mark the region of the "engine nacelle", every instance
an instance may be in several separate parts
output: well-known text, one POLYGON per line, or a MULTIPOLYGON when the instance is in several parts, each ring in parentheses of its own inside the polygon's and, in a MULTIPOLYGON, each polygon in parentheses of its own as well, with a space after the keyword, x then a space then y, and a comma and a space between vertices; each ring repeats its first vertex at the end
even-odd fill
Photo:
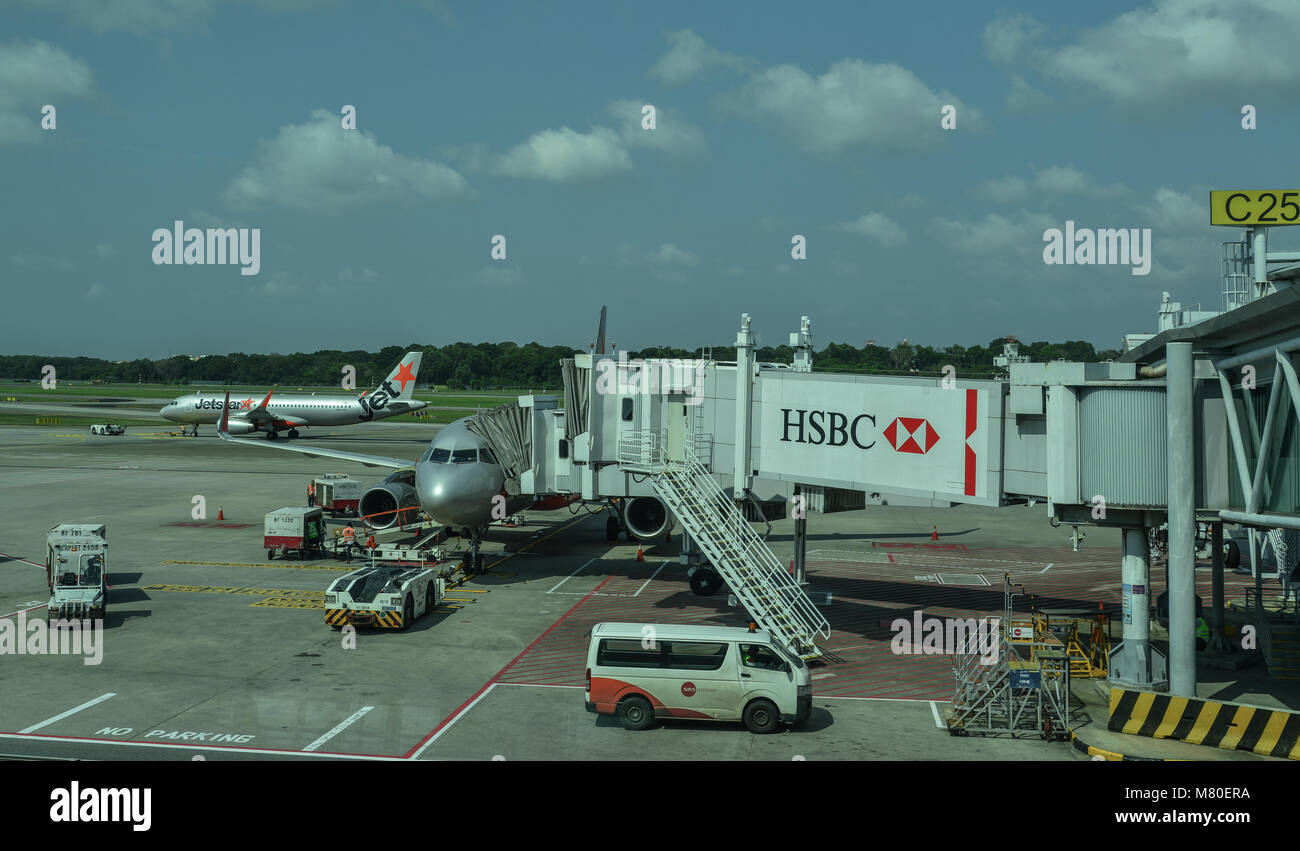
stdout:
POLYGON ((365 491, 359 501, 359 513, 368 518, 368 522, 374 529, 381 530, 415 521, 420 508, 417 491, 406 479, 413 478, 413 474, 398 473, 391 476, 382 483, 374 486, 365 491))
POLYGON ((671 516, 665 505, 657 499, 649 497, 633 497, 625 500, 623 504, 623 522, 628 531, 637 538, 648 541, 662 538, 670 528, 672 521, 671 516))
POLYGON ((242 435, 251 433, 257 431, 257 425, 244 420, 240 420, 230 419, 227 424, 227 431, 232 435, 242 435))

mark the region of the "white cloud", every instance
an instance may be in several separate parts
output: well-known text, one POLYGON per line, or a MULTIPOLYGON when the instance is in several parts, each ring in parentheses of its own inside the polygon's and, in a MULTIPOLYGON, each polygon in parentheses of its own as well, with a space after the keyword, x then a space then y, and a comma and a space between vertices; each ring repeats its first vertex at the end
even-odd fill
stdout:
POLYGON ((984 30, 983 39, 986 55, 993 61, 999 64, 1008 65, 1024 57, 1027 48, 1044 34, 1046 27, 1031 16, 1022 14, 1005 17, 989 23, 984 30))
POLYGON ((606 110, 614 120, 614 126, 626 148, 648 148, 676 157, 695 159, 709 157, 709 146, 699 128, 687 122, 680 112, 673 109, 656 105, 656 125, 654 129, 644 129, 642 109, 648 101, 621 100, 610 103, 606 110))
POLYGON ((339 271, 339 276, 340 281, 347 283, 368 284, 376 282, 381 276, 375 271, 367 268, 356 271, 350 268, 344 268, 339 271))
POLYGON ((950 246, 959 253, 973 256, 982 260, 999 259, 1013 264, 1018 257, 1038 256, 1041 263, 1042 235, 1047 228, 1060 227, 1062 223, 1051 216, 1041 212, 1021 212, 1010 216, 990 212, 978 220, 970 221, 939 217, 932 222, 932 232, 939 243, 950 246))
POLYGON ((248 291, 251 295, 261 298, 277 298, 302 295, 305 290, 304 285, 298 277, 282 270, 277 270, 267 275, 258 275, 262 280, 256 282, 249 286, 248 291))
POLYGON ((944 131, 940 128, 941 108, 950 104, 956 108, 958 128, 979 128, 985 124, 983 114, 945 90, 931 90, 912 71, 895 64, 872 64, 851 58, 834 63, 826 73, 816 78, 794 65, 771 67, 754 74, 743 87, 720 98, 723 109, 731 114, 770 128, 808 152, 825 152, 857 147, 902 151, 938 144, 944 131))
POLYGON ((106 289, 101 282, 94 282, 88 289, 85 295, 86 298, 91 299, 96 299, 102 296, 106 291, 106 289))
POLYGON ((1096 199, 1120 198, 1126 195, 1129 190, 1123 183, 1100 184, 1073 166, 1051 166, 1036 170, 1031 180, 1013 176, 985 181, 978 190, 981 195, 992 201, 1006 203, 1024 200, 1032 196, 1043 198, 1057 198, 1065 196, 1080 196, 1096 199))
POLYGON ((632 161, 619 136, 609 128, 597 126, 585 134, 574 131, 566 126, 557 130, 549 129, 536 133, 527 141, 516 146, 502 156, 497 164, 497 172, 505 176, 548 180, 557 182, 598 180, 633 171, 632 161))
POLYGON ((868 237, 880 244, 887 247, 894 247, 906 243, 908 238, 907 234, 891 217, 879 212, 870 212, 852 221, 844 222, 839 225, 840 229, 868 237))
MULTIPOLYGON (((99 33, 122 31, 140 35, 202 26, 218 7, 216 0, 80 0, 16 0, 21 3, 41 10, 60 14, 78 25, 99 33)), ((320 6, 336 5, 336 0, 244 0, 246 5, 252 5, 271 12, 301 12, 320 6)))
POLYGON ((1021 75, 1013 75, 1011 88, 1004 98, 1004 107, 1009 113, 1025 115, 1048 108, 1053 102, 1051 97, 1031 85, 1021 75))
POLYGON ((670 86, 683 85, 698 76, 718 68, 736 71, 745 71, 753 66, 753 60, 709 47, 701 37, 690 29, 664 33, 670 44, 669 49, 646 74, 670 86))
POLYGON ((481 269, 474 277, 477 282, 486 286, 507 287, 519 285, 526 281, 526 276, 518 266, 506 265, 505 261, 497 261, 492 264, 481 269))
POLYGON ((92 252, 97 258, 104 259, 108 259, 117 255, 117 249, 109 244, 102 243, 95 246, 92 252))
POLYGON ((1300 38, 1300 5, 1289 0, 1156 0, 1150 5, 1130 10, 1095 28, 1084 30, 1073 43, 1054 47, 1027 45, 1041 31, 1024 25, 1022 16, 995 22, 986 29, 985 42, 991 57, 1019 61, 1069 85, 1087 88, 1116 103, 1152 105, 1181 99, 1203 103, 1208 96, 1232 93, 1271 91, 1300 92, 1300 56, 1293 47, 1300 38), (1012 45, 1020 49, 1017 56, 1008 56, 1012 45))
POLYGON ((254 159, 226 189, 225 198, 231 205, 244 208, 272 204, 311 210, 337 211, 357 204, 384 202, 413 197, 448 198, 465 195, 468 185, 460 174, 442 163, 402 155, 379 143, 373 134, 362 130, 342 130, 339 116, 320 108, 312 112, 308 123, 282 126, 275 140, 260 142, 254 159))
POLYGON ((75 261, 67 258, 54 258, 38 255, 19 253, 11 256, 12 265, 22 268, 35 270, 67 272, 75 269, 77 265, 75 261))
POLYGON ((698 265, 699 257, 692 253, 679 248, 670 243, 664 243, 658 250, 651 254, 649 259, 653 262, 664 265, 672 265, 690 267, 698 265))
POLYGON ((42 107, 48 103, 57 109, 69 100, 87 98, 94 94, 93 74, 86 63, 71 56, 60 48, 40 41, 16 41, 0 44, 0 143, 36 140, 41 134, 42 107))

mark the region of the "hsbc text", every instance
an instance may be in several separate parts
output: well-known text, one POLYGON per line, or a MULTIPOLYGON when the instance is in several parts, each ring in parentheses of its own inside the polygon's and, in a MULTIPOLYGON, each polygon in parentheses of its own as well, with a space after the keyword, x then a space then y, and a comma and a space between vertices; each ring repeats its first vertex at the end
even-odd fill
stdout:
POLYGON ((860 449, 866 450, 875 446, 875 440, 864 444, 859 436, 859 429, 863 420, 869 420, 873 430, 876 424, 875 415, 859 414, 850 421, 846 414, 832 411, 797 409, 783 409, 783 433, 782 442, 792 442, 816 445, 845 446, 850 440, 860 449), (792 432, 796 435, 792 440, 792 432))

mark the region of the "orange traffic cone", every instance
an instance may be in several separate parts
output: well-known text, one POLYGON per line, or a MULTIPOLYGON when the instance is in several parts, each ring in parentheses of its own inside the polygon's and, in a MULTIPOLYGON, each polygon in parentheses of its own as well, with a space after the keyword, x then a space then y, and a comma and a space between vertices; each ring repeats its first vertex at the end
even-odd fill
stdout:
POLYGON ((644 562, 645 560, 643 550, 644 549, 639 545, 637 555, 637 562, 644 562))
POLYGON ((933 541, 938 541, 939 537, 937 531, 937 525, 933 527, 931 539, 933 541))
POLYGON ((224 519, 223 509, 219 505, 219 510, 217 518, 218 521, 223 521, 224 519))
POLYGON ((794 571, 794 561, 795 560, 791 559, 788 570, 789 575, 793 575, 794 571))

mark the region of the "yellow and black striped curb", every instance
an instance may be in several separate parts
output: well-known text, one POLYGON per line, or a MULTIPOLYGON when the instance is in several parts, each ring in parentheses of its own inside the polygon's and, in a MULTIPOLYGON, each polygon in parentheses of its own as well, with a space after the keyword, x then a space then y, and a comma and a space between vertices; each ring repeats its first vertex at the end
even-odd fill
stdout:
POLYGON ((1089 745, 1081 739, 1072 730, 1071 735, 1072 746, 1076 749, 1095 759, 1099 757, 1106 761, 1149 761, 1154 762, 1169 761, 1161 758, 1135 756, 1123 754, 1089 745))
POLYGON ((393 612, 370 610, 327 609, 325 619, 326 624, 333 626, 340 626, 347 625, 350 621, 350 615, 355 613, 372 615, 372 622, 361 625, 385 628, 401 629, 403 622, 403 613, 397 611, 393 612))
POLYGON ((1108 731, 1178 740, 1188 743, 1228 749, 1244 750, 1267 756, 1300 759, 1300 712, 1113 688, 1110 692, 1108 731))

